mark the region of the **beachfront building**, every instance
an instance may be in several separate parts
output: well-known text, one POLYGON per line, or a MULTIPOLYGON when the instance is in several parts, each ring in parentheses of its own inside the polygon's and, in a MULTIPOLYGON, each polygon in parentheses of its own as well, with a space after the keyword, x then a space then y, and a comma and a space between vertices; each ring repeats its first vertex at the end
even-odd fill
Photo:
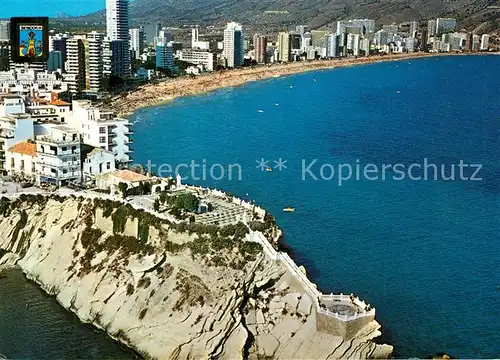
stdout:
POLYGON ((112 152, 117 163, 128 164, 131 162, 131 157, 132 149, 130 148, 132 131, 130 129, 130 122, 126 119, 116 117, 115 113, 111 110, 107 110, 95 107, 87 100, 75 100, 73 103, 73 112, 68 122, 69 125, 80 132, 83 143, 112 152))
POLYGON ((286 32, 280 32, 278 35, 278 61, 283 62, 287 62, 291 61, 291 37, 290 33, 286 32))
POLYGON ((255 34, 253 38, 254 54, 255 61, 260 64, 263 64, 267 62, 267 37, 263 35, 257 34, 255 34))
POLYGON ((145 36, 144 32, 144 28, 142 26, 138 28, 133 28, 129 29, 130 46, 130 50, 132 54, 132 58, 138 60, 142 54, 144 50, 145 36))
POLYGON ((359 55, 360 35, 358 34, 351 34, 350 32, 347 36, 347 47, 348 53, 352 55, 357 56, 359 55))
POLYGON ((192 64, 199 65, 203 65, 206 71, 214 71, 217 63, 217 56, 215 53, 207 51, 192 49, 185 49, 177 52, 179 60, 185 61, 192 64))
POLYGON ((175 74, 178 70, 175 64, 174 56, 174 52, 172 42, 167 43, 163 41, 159 41, 156 46, 156 68, 159 69, 167 70, 175 74))
POLYGON ((480 49, 482 51, 486 51, 489 49, 489 45, 490 35, 486 34, 484 34, 481 36, 480 49))
POLYGON ((45 183, 50 183, 59 186, 65 185, 73 181, 80 181, 82 176, 81 169, 81 161, 80 136, 76 130, 64 125, 54 125, 47 134, 36 136, 36 149, 37 153, 36 157, 35 166, 36 175, 38 184, 45 183))
POLYGON ((112 40, 106 37, 103 41, 103 75, 108 77, 115 76, 121 78, 129 77, 131 73, 130 60, 130 56, 128 40, 127 41, 121 40, 112 40))
POLYGON ((129 49, 129 21, 128 0, 106 0, 106 21, 107 35, 103 51, 105 67, 105 74, 109 76, 113 75, 121 78, 125 78, 131 76, 131 61, 129 49))
POLYGON ((35 175, 35 163, 37 151, 36 150, 36 144, 32 141, 24 141, 16 144, 7 149, 5 153, 6 158, 5 165, 5 170, 8 175, 22 175, 28 178, 34 179, 35 175))
POLYGON ((327 40, 327 57, 331 58, 335 58, 340 56, 340 39, 341 35, 335 34, 329 34, 327 40))
POLYGON ((244 59, 244 42, 243 29, 241 25, 235 22, 229 22, 224 32, 224 40, 223 57, 226 63, 226 67, 232 68, 237 67, 243 65, 244 59))

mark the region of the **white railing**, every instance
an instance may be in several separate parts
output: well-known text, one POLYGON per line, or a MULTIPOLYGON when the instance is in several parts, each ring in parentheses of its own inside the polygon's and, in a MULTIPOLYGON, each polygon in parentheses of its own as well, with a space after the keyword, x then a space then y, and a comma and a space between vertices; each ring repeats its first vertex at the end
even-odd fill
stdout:
POLYGON ((342 321, 349 322, 347 321, 352 321, 358 319, 371 316, 375 316, 375 309, 374 309, 368 310, 370 311, 364 310, 363 312, 352 314, 354 315, 348 315, 346 314, 344 315, 332 312, 326 309, 321 309, 323 308, 318 307, 316 312, 332 317, 334 317, 342 321))

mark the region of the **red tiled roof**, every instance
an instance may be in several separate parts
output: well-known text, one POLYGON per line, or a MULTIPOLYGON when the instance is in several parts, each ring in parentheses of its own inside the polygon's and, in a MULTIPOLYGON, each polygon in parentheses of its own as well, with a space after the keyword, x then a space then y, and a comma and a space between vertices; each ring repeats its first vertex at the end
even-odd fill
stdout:
POLYGON ((70 106, 70 104, 64 101, 57 99, 55 100, 53 100, 51 104, 57 106, 70 106))
POLYGON ((16 144, 8 149, 9 152, 18 153, 31 156, 33 157, 36 156, 36 144, 28 142, 21 142, 16 144))

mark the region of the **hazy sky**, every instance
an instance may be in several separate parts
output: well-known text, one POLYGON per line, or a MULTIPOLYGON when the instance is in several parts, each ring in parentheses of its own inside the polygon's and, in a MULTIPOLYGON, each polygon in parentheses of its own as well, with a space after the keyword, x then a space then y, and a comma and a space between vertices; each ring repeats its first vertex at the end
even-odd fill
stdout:
POLYGON ((73 16, 91 13, 105 8, 105 0, 0 0, 0 18, 9 18, 15 16, 54 16, 58 13, 65 13, 73 16))

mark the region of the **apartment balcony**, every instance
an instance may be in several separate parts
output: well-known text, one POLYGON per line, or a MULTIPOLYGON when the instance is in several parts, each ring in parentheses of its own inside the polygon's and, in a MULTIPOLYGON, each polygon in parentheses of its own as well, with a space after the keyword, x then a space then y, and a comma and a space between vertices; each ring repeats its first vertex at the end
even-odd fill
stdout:
POLYGON ((125 144, 129 144, 134 142, 135 141, 131 138, 120 139, 114 138, 112 142, 112 145, 125 144))
POLYGON ((37 136, 36 141, 46 143, 46 144, 55 146, 62 145, 79 145, 81 141, 77 138, 78 139, 69 138, 71 139, 55 139, 50 137, 42 136, 37 136))
POLYGON ((56 163, 58 164, 43 161, 37 160, 35 164, 39 167, 44 167, 57 170, 60 169, 72 169, 70 170, 78 169, 82 166, 80 161, 67 162, 61 163, 56 163))

